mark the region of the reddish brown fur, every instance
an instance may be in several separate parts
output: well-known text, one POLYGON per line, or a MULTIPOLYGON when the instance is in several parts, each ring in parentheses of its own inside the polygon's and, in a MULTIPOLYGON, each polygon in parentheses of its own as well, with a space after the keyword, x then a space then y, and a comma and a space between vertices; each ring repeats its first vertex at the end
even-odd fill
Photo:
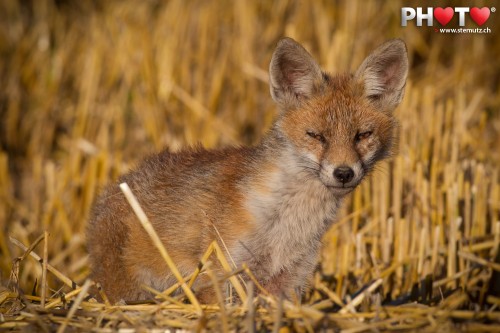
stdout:
MULTIPOLYGON (((126 182, 130 187, 148 216, 173 259, 183 273, 187 275, 197 266, 199 260, 212 241, 217 239, 214 227, 225 236, 224 241, 227 246, 232 246, 244 229, 250 229, 248 213, 240 208, 242 198, 234 188, 248 163, 240 163, 254 152, 248 148, 209 151, 199 148, 179 153, 172 153, 165 151, 146 160, 134 171, 120 178, 119 183, 126 182), (214 196, 208 196, 204 193, 196 190, 201 188, 210 188, 214 196), (174 219, 178 215, 180 220, 162 224, 166 216, 174 219), (230 224, 220 223, 227 220, 234 221, 230 224), (187 187, 186 182, 197 186, 187 187)), ((145 270, 150 270, 152 275, 168 277, 171 275, 163 260, 135 216, 118 186, 116 185, 107 188, 96 203, 88 229, 88 248, 91 256, 93 271, 92 278, 99 282, 111 300, 144 298, 149 295, 141 290, 140 284, 148 281, 131 281, 130 278, 145 270)))
POLYGON ((370 145, 359 147, 358 151, 352 147, 351 143, 342 142, 341 140, 349 139, 355 136, 360 124, 377 124, 376 128, 379 141, 385 145, 380 151, 381 156, 377 159, 391 155, 397 132, 397 121, 388 113, 367 101, 363 96, 364 89, 361 83, 353 79, 352 75, 347 74, 331 76, 324 74, 326 84, 321 87, 321 91, 295 110, 291 110, 282 121, 282 128, 291 135, 292 141, 305 143, 303 149, 313 153, 320 160, 324 151, 323 147, 313 140, 304 142, 300 139, 307 130, 313 130, 324 135, 333 149, 329 149, 330 161, 351 164, 358 160, 358 154, 363 155, 370 145), (303 119, 309 120, 305 123, 303 119))

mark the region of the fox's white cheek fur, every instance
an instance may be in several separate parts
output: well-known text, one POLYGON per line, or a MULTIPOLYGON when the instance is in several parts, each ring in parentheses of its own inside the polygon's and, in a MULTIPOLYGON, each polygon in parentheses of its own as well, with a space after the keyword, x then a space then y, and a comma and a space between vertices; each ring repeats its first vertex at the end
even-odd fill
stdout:
POLYGON ((315 163, 316 163, 320 164, 319 163, 318 157, 314 154, 310 152, 303 152, 304 156, 311 161, 315 163))
POLYGON ((362 156, 362 159, 365 164, 370 164, 374 162, 374 158, 376 153, 376 149, 373 149, 369 151, 362 156))
POLYGON ((353 180, 350 182, 355 184, 359 183, 364 176, 364 171, 362 165, 360 161, 359 161, 350 167, 353 169, 355 175, 353 180))

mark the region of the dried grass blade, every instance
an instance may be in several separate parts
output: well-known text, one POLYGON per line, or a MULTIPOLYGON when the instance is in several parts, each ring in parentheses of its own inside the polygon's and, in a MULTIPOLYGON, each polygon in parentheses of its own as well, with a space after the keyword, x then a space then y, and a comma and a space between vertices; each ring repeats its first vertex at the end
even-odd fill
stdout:
POLYGON ((146 215, 135 197, 126 183, 121 183, 120 188, 134 211, 144 229, 148 234, 155 246, 159 251, 172 273, 180 284, 182 289, 185 293, 189 300, 197 310, 198 314, 202 315, 202 309, 193 292, 185 282, 177 267, 169 255, 167 251, 146 215))
MULTIPOLYGON (((73 289, 75 289, 79 287, 76 283, 67 277, 58 270, 49 264, 47 262, 47 270, 51 272, 53 274, 61 281, 68 286, 73 289)), ((13 244, 26 251, 28 251, 28 248, 26 246, 16 239, 12 237, 8 237, 13 244)), ((26 252, 30 255, 36 260, 41 263, 43 260, 40 256, 33 251, 32 250, 28 252, 26 252)), ((43 239, 43 235, 42 238, 40 239, 43 239)))
POLYGON ((93 283, 91 280, 86 280, 83 285, 78 295, 70 309, 67 315, 67 316, 61 326, 58 328, 57 333, 63 333, 65 330, 71 319, 74 315, 80 304, 82 302, 88 291, 88 290, 93 283))

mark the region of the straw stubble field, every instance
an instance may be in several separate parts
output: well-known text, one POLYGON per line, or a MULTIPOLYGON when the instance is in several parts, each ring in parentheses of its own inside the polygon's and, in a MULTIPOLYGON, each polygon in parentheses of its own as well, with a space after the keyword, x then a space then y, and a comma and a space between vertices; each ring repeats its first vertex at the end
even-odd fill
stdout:
MULTIPOLYGON (((0 2, 0 230, 0 328, 10 330, 71 331, 168 328, 223 330, 288 330, 306 331, 343 329, 347 332, 394 330, 493 330, 500 322, 500 152, 497 145, 500 141, 500 44, 497 20, 493 13, 488 22, 492 34, 464 35, 439 34, 426 27, 399 27, 400 2, 319 1, 315 2, 265 1, 141 1, 78 2, 45 0, 26 2, 8 0, 0 2), (388 38, 399 37, 406 41, 412 66, 403 103, 396 112, 401 125, 398 155, 380 166, 347 200, 341 217, 324 238, 324 248, 312 286, 300 304, 263 295, 246 297, 255 285, 238 288, 238 278, 228 278, 229 284, 246 299, 243 303, 196 306, 180 297, 161 293, 154 302, 127 305, 100 303, 85 296, 90 284, 84 232, 90 208, 98 190, 137 163, 145 155, 165 147, 175 150, 198 143, 208 147, 257 143, 277 114, 268 90, 267 66, 277 40, 287 35, 303 43, 329 72, 354 70, 371 50, 388 38)), ((216 247, 211 260, 227 260, 216 247)), ((229 272, 247 274, 244 268, 227 266, 229 272)))

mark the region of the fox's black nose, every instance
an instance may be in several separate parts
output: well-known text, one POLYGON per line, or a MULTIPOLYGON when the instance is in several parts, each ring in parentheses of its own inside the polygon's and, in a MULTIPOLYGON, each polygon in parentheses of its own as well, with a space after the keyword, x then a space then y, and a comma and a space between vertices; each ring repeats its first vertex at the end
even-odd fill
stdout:
POLYGON ((333 174, 336 179, 344 184, 349 182, 353 179, 354 175, 354 171, 349 167, 343 166, 339 167, 338 167, 334 170, 333 174))

